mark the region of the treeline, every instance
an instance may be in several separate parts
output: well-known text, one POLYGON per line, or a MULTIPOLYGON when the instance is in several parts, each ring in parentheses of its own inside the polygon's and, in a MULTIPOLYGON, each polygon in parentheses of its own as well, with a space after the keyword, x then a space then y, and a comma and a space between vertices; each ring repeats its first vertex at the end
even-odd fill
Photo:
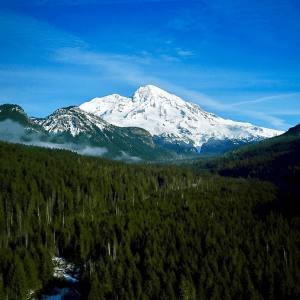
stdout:
POLYGON ((284 135, 283 136, 248 145, 235 150, 217 158, 212 159, 208 161, 201 161, 192 164, 195 169, 207 168, 214 174, 218 174, 222 176, 240 178, 254 178, 264 181, 268 181, 276 185, 278 189, 277 201, 265 204, 261 206, 262 213, 278 212, 287 217, 298 216, 300 211, 300 140, 299 136, 284 135))
POLYGON ((236 155, 233 151, 218 158, 213 159, 208 162, 198 162, 193 165, 200 166, 206 165, 210 170, 223 176, 241 177, 246 178, 248 177, 271 181, 277 184, 287 184, 296 186, 300 186, 300 160, 299 156, 300 150, 300 137, 288 137, 286 138, 278 139, 278 141, 273 143, 266 141, 262 143, 249 145, 243 152, 242 148, 236 150, 236 155))
POLYGON ((79 267, 82 299, 181 299, 294 299, 300 296, 300 226, 299 217, 287 219, 278 214, 271 214, 263 220, 255 214, 257 206, 277 200, 278 190, 272 183, 255 180, 234 179, 198 172, 184 167, 151 165, 133 165, 77 155, 69 151, 55 150, 0 143, 0 299, 27 299, 29 295, 47 286, 53 276, 52 256, 57 255, 64 257, 79 267))

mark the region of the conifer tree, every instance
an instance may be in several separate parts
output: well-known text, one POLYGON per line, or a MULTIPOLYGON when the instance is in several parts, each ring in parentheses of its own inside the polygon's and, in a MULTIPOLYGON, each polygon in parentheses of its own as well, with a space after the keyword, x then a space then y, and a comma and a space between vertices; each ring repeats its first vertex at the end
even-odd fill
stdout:
POLYGON ((22 261, 17 255, 15 255, 12 264, 12 266, 8 275, 8 288, 7 286, 8 295, 9 299, 15 300, 20 299, 26 299, 27 293, 27 281, 22 261))
POLYGON ((88 297, 88 300, 103 300, 106 298, 104 298, 102 286, 100 285, 97 274, 94 274, 92 280, 92 282, 90 290, 88 297))
POLYGON ((5 293, 4 287, 3 278, 2 274, 0 274, 0 299, 4 299, 6 298, 5 293))

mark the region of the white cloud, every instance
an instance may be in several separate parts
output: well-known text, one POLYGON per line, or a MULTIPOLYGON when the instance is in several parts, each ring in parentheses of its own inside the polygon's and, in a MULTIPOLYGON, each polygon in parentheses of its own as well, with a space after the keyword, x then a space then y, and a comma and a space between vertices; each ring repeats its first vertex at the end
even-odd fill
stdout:
POLYGON ((288 94, 284 94, 278 95, 267 97, 260 98, 255 100, 245 101, 234 103, 229 106, 235 106, 247 104, 263 102, 271 100, 284 99, 286 99, 292 97, 296 97, 300 96, 300 93, 292 93, 288 94))
POLYGON ((82 155, 96 156, 100 157, 107 152, 107 149, 103 147, 104 148, 85 146, 78 145, 71 143, 62 143, 64 144, 53 143, 50 141, 51 135, 48 139, 48 141, 45 141, 45 137, 43 137, 43 140, 40 140, 41 136, 34 132, 27 133, 29 132, 22 126, 17 122, 13 121, 9 119, 0 122, 0 140, 13 143, 21 143, 27 145, 43 147, 57 149, 64 149, 73 151, 78 153, 82 155))
POLYGON ((195 55, 194 52, 190 51, 185 51, 180 48, 176 48, 177 53, 181 56, 184 57, 194 56, 195 55))
POLYGON ((173 62, 171 61, 175 62, 175 61, 179 62, 180 60, 178 58, 167 55, 161 55, 160 57, 165 60, 168 61, 170 61, 173 62))
POLYGON ((83 41, 67 32, 62 30, 58 30, 46 22, 41 22, 29 16, 14 13, 9 10, 0 11, 0 28, 5 30, 0 31, 1 35, 2 41, 8 45, 19 50, 27 51, 35 49, 39 51, 44 50, 53 50, 62 47, 83 47, 87 45, 83 41))
POLYGON ((121 155, 116 157, 115 160, 123 161, 132 162, 137 162, 141 161, 141 158, 139 157, 131 156, 126 153, 127 152, 121 151, 121 155))
POLYGON ((237 115, 241 115, 246 116, 265 121, 274 127, 279 129, 288 128, 292 125, 286 124, 284 119, 279 118, 273 116, 266 112, 263 112, 259 110, 250 109, 242 109, 229 105, 224 104, 212 98, 200 93, 196 91, 192 91, 181 87, 169 85, 171 90, 185 100, 193 103, 197 103, 201 106, 203 105, 213 110, 229 112, 233 113, 237 115))
MULTIPOLYGON (((248 87, 258 84, 262 85, 271 80, 261 75, 222 70, 213 70, 204 72, 200 69, 191 71, 184 65, 180 65, 183 69, 174 75, 174 69, 170 70, 163 67, 173 61, 178 63, 178 59, 166 54, 160 55, 159 58, 154 58, 145 51, 139 55, 122 55, 89 51, 86 43, 68 33, 57 29, 44 22, 39 22, 32 18, 11 14, 5 15, 0 13, 0 27, 7 28, 7 35, 11 34, 16 47, 19 42, 18 37, 28 41, 22 44, 28 48, 28 43, 34 47, 37 36, 40 44, 36 49, 37 53, 43 47, 52 53, 45 58, 55 63, 61 63, 62 68, 48 72, 44 69, 24 68, 19 67, 13 70, 8 66, 0 72, 0 80, 2 92, 1 101, 10 97, 3 92, 5 86, 6 92, 9 87, 12 91, 10 95, 15 94, 16 86, 10 85, 14 82, 18 82, 18 88, 23 79, 28 77, 32 81, 39 81, 42 77, 47 83, 53 80, 52 86, 38 88, 35 84, 32 88, 32 93, 40 89, 40 93, 50 93, 53 86, 61 93, 60 87, 69 93, 71 85, 67 83, 73 81, 73 86, 81 84, 86 81, 95 83, 109 79, 116 83, 120 82, 124 85, 129 85, 135 88, 149 84, 153 84, 181 97, 185 100, 198 104, 214 111, 222 111, 231 112, 233 117, 237 115, 250 116, 278 128, 288 127, 284 120, 269 112, 261 112, 259 108, 241 109, 240 105, 250 102, 244 101, 230 105, 225 104, 211 97, 200 93, 192 88, 183 87, 188 83, 178 84, 172 83, 170 77, 177 78, 178 83, 183 76, 192 78, 196 77, 199 84, 196 88, 200 90, 205 84, 214 89, 225 87, 232 90, 239 86, 248 87), (68 65, 78 67, 79 73, 73 72, 72 67, 64 67, 68 65), (62 70, 66 70, 65 74, 62 70)), ((194 54, 192 51, 184 50, 177 48, 177 53, 182 56, 190 56, 194 54)), ((252 100, 252 104, 270 100, 273 96, 252 100)))
POLYGON ((300 116, 300 110, 277 110, 275 111, 269 111, 269 114, 272 115, 292 116, 300 116))
MULTIPOLYGON (((105 68, 106 72, 113 73, 118 76, 117 80, 125 81, 135 87, 143 85, 152 84, 164 89, 171 93, 175 94, 187 101, 195 103, 210 109, 213 111, 221 111, 230 112, 237 115, 242 115, 264 121, 270 124, 270 126, 281 129, 290 127, 290 124, 286 124, 284 120, 280 118, 271 115, 258 109, 241 109, 234 104, 232 105, 223 104, 215 99, 199 92, 175 85, 165 80, 143 74, 145 73, 139 68, 143 58, 114 55, 109 55, 100 53, 90 52, 84 50, 74 49, 61 49, 58 53, 57 59, 65 62, 77 64, 86 64, 95 68, 105 68)), ((256 102, 265 101, 261 99, 257 99, 256 102)))

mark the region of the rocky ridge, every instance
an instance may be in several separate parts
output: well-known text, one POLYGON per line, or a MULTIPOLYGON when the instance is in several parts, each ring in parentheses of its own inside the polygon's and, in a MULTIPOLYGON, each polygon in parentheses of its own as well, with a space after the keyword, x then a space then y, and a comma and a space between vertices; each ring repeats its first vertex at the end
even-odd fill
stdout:
POLYGON ((240 145, 273 137, 283 133, 281 131, 255 126, 249 123, 236 122, 231 120, 225 120, 212 113, 207 112, 202 109, 196 104, 188 102, 157 87, 150 85, 138 89, 133 96, 128 98, 115 94, 100 98, 95 98, 78 106, 83 110, 99 116, 108 122, 117 126, 126 127, 131 126, 140 127, 150 132, 155 142, 160 145, 170 148, 175 147, 196 152, 200 152, 202 146, 206 144, 217 144, 217 148, 222 152, 222 141, 226 142, 226 150, 240 145))

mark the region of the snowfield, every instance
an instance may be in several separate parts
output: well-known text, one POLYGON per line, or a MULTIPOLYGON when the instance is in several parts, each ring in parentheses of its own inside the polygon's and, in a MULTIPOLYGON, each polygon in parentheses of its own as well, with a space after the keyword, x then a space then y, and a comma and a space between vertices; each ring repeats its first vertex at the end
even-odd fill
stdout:
POLYGON ((180 143, 191 144, 200 151, 202 145, 210 139, 219 140, 229 139, 250 142, 273 137, 281 134, 284 132, 255 126, 249 123, 245 123, 222 119, 214 114, 205 111, 195 104, 187 102, 180 98, 152 85, 148 85, 138 89, 132 97, 128 98, 115 94, 100 98, 96 98, 79 106, 81 109, 101 117, 106 121, 114 125, 122 127, 140 127, 150 132, 152 136, 155 136, 169 143, 180 143))

